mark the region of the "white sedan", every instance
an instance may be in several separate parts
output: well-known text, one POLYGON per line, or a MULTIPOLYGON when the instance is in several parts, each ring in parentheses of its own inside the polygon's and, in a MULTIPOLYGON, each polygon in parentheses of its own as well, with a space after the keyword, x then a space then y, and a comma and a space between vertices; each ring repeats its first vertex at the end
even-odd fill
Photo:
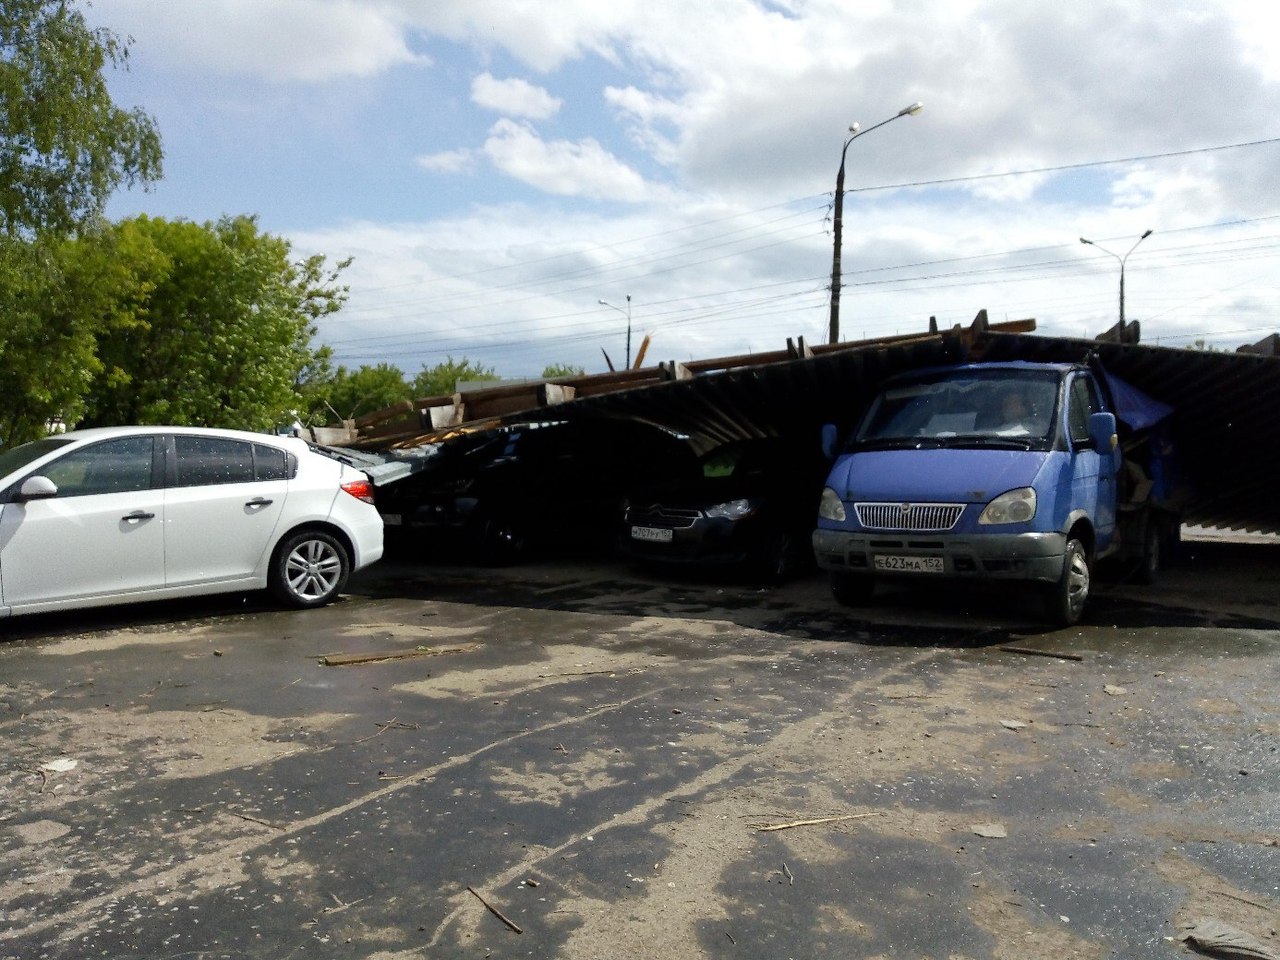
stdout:
POLYGON ((373 504, 373 487, 365 473, 314 452, 300 439, 234 431, 178 427, 116 427, 67 432, 0 452, 0 616, 136 601, 267 588, 283 603, 299 608, 320 606, 336 598, 351 572, 381 558, 384 526, 373 504))

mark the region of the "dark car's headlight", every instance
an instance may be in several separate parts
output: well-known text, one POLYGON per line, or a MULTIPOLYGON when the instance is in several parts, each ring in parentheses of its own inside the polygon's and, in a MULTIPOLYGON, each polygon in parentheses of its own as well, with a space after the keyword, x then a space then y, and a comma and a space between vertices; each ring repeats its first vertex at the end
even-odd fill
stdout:
POLYGON ((747 498, 740 498, 706 508, 704 512, 710 518, 734 520, 739 520, 753 513, 757 506, 756 502, 747 498))

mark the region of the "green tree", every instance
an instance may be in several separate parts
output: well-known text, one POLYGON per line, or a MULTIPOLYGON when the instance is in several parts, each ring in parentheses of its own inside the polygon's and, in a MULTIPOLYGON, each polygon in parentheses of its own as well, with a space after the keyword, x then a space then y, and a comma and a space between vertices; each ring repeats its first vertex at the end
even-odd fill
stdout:
POLYGON ((424 366, 414 378, 412 384, 413 397, 420 398, 449 395, 455 393, 457 383, 461 381, 487 381, 500 379, 493 369, 471 361, 464 357, 456 362, 450 354, 447 360, 432 367, 424 366))
POLYGON ((354 418, 385 409, 410 398, 411 389, 399 367, 383 362, 374 366, 364 365, 354 370, 339 366, 326 377, 307 384, 302 391, 309 420, 320 424, 354 418))
POLYGON ((550 364, 542 371, 542 380, 553 381, 564 379, 571 379, 585 375, 585 367, 564 364, 550 364))
MULTIPOLYGON (((103 230, 95 230, 82 241, 55 240, 51 237, 29 240, 0 235, 0 357, 0 444, 15 444, 44 435, 52 422, 76 423, 85 412, 87 391, 97 378, 111 378, 98 356, 98 339, 108 330, 124 331, 141 323, 140 313, 147 291, 146 274, 153 269, 147 247, 132 249, 127 256, 119 255, 116 243, 104 243, 103 230)), ((128 238, 122 238, 119 247, 129 249, 128 238)))
POLYGON ((258 231, 256 218, 241 216, 204 224, 141 217, 123 222, 84 244, 103 243, 110 249, 100 252, 139 264, 136 310, 124 310, 98 337, 99 370, 87 398, 84 425, 123 423, 167 423, 264 429, 293 419, 300 405, 299 384, 325 355, 311 346, 317 320, 341 308, 347 291, 336 282, 347 261, 330 270, 321 256, 293 263, 288 241, 258 231))
POLYGON ((8 238, 0 241, 0 394, 0 443, 10 447, 47 434, 50 422, 66 417, 73 420, 81 411, 84 390, 97 369, 92 324, 67 307, 68 293, 58 250, 49 243, 36 244, 8 238))
POLYGON ((0 5, 0 231, 11 236, 27 236, 47 230, 64 235, 100 216, 110 195, 117 187, 151 183, 161 177, 162 149, 154 121, 140 110, 121 110, 111 99, 102 74, 104 67, 127 68, 128 44, 106 29, 90 29, 72 0, 4 0, 0 5))

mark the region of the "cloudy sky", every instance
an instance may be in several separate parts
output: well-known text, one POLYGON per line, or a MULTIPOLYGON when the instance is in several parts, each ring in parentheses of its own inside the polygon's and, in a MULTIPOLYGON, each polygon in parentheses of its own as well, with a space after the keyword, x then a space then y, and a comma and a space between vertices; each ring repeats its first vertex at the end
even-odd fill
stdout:
POLYGON ((833 245, 832 208, 837 170, 850 123, 867 132, 849 145, 843 222, 841 339, 859 339, 969 322, 984 307, 993 320, 1034 318, 1043 333, 1091 337, 1117 321, 1120 260, 1127 252, 1125 316, 1141 321, 1144 343, 1234 347, 1280 330, 1280 19, 1271 0, 1083 0, 1055 4, 1025 0, 387 0, 95 0, 90 20, 133 39, 129 73, 111 78, 116 101, 151 112, 165 141, 165 180, 152 190, 118 195, 108 213, 208 220, 227 214, 257 214, 263 230, 290 238, 297 254, 348 258, 349 305, 319 331, 346 366, 387 361, 412 374, 449 356, 472 359, 508 377, 537 376, 547 364, 623 365, 629 308, 633 358, 644 334, 653 338, 645 364, 780 349, 788 337, 827 342, 833 245), (896 117, 917 100, 921 113, 896 117))

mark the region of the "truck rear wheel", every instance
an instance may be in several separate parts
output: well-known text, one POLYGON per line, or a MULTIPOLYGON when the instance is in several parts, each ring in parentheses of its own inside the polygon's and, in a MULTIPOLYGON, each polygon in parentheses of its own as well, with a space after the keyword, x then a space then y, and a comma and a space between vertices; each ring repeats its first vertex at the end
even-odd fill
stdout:
POLYGON ((1046 596, 1046 612, 1050 620, 1060 626, 1073 626, 1080 621, 1090 591, 1091 575, 1089 557, 1083 544, 1078 539, 1069 539, 1066 546, 1062 573, 1058 581, 1051 585, 1046 596))
POLYGON ((1148 517, 1143 534, 1142 552, 1136 578, 1139 583, 1145 585, 1151 585, 1156 582, 1161 562, 1162 531, 1155 517, 1148 517))

